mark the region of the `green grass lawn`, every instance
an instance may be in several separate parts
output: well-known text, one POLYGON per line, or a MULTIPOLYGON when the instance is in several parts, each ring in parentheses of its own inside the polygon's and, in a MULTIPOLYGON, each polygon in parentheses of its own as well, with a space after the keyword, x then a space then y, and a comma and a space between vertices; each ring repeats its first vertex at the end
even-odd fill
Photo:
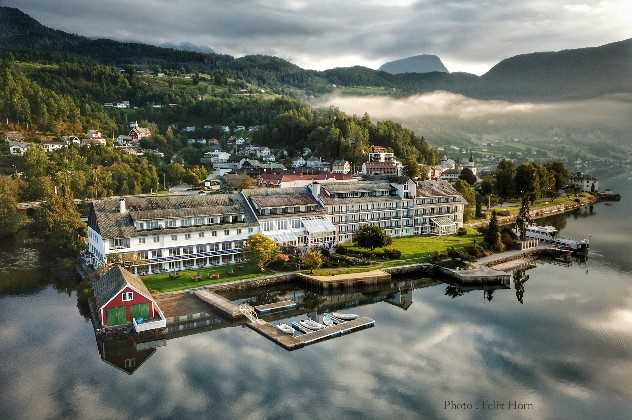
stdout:
POLYGON ((229 265, 218 267, 213 267, 181 272, 155 274, 142 277, 143 281, 150 291, 161 292, 177 291, 207 285, 224 283, 267 275, 274 274, 270 271, 261 271, 253 265, 247 264, 243 265, 229 265), (217 279, 209 278, 209 274, 218 273, 220 277, 217 279), (201 280, 193 280, 196 275, 202 276, 201 280), (171 273, 176 277, 169 277, 171 273))
MULTIPOLYGON (((451 247, 458 249, 463 248, 476 242, 481 243, 483 240, 483 235, 472 229, 468 229, 468 234, 461 236, 456 235, 440 236, 416 236, 397 238, 393 238, 393 243, 389 247, 395 248, 401 252, 401 259, 385 261, 380 264, 373 265, 357 270, 351 272, 365 271, 385 267, 391 267, 429 261, 435 252, 442 252, 451 247)), ((343 271, 362 267, 351 267, 339 269, 323 269, 326 270, 341 270, 338 274, 343 274, 343 271)), ((354 246, 350 246, 351 249, 359 249, 354 246)))

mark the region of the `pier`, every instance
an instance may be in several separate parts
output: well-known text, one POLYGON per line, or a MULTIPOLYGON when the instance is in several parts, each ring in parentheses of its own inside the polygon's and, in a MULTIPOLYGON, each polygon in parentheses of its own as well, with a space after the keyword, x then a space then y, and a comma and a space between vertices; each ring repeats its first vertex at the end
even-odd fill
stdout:
POLYGON ((281 301, 263 305, 259 305, 254 307, 255 310, 258 315, 265 315, 277 312, 281 312, 290 310, 295 309, 297 305, 296 302, 289 300, 281 301))
POLYGON ((299 278, 307 284, 315 286, 321 289, 348 288, 366 286, 390 282, 391 280, 391 274, 382 270, 372 270, 372 271, 344 274, 329 276, 318 276, 299 273, 297 274, 299 278))
POLYGON ((295 350, 315 343, 355 332, 361 330, 373 327, 376 321, 367 317, 360 317, 354 320, 348 321, 319 330, 300 335, 291 335, 283 333, 274 325, 265 321, 251 322, 247 324, 250 328, 289 351, 295 350))

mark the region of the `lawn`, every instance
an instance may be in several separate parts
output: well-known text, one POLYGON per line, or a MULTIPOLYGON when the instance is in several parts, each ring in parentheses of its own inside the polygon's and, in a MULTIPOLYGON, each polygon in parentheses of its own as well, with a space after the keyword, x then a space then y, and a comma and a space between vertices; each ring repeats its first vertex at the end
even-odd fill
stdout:
MULTIPOLYGON (((461 236, 456 235, 438 236, 415 236, 398 238, 394 238, 391 247, 401 251, 401 258, 384 262, 383 266, 390 267, 429 261, 432 256, 435 252, 442 252, 451 247, 458 249, 474 243, 474 241, 481 243, 483 240, 483 235, 472 229, 468 229, 468 234, 461 236)), ((359 249, 354 246, 350 246, 351 249, 359 249)), ((356 271, 368 271, 366 267, 362 270, 356 271)), ((372 269, 381 267, 369 268, 372 269)))
POLYGON ((161 292, 165 292, 182 290, 207 285, 224 283, 261 276, 273 274, 271 271, 261 271, 254 265, 247 264, 243 265, 229 265, 218 267, 213 267, 187 271, 182 271, 174 273, 165 273, 149 275, 141 278, 150 291, 161 292), (219 278, 210 278, 210 275, 215 273, 219 274, 219 278), (199 281, 194 279, 198 275, 202 277, 199 281))

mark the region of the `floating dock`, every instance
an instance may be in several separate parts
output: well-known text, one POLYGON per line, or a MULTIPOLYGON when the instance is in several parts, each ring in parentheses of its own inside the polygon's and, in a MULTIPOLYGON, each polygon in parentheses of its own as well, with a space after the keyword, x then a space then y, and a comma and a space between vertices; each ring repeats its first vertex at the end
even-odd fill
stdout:
POLYGON ((375 325, 375 321, 367 317, 359 317, 357 319, 338 324, 316 331, 300 335, 291 335, 283 333, 274 325, 265 321, 249 322, 247 325, 252 329, 287 350, 291 351, 322 341, 332 338, 341 336, 372 327, 375 325))
POLYGON ((255 310, 258 315, 267 315, 275 312, 279 312, 291 310, 295 309, 297 306, 296 302, 289 300, 281 301, 263 305, 259 305, 254 307, 255 310))

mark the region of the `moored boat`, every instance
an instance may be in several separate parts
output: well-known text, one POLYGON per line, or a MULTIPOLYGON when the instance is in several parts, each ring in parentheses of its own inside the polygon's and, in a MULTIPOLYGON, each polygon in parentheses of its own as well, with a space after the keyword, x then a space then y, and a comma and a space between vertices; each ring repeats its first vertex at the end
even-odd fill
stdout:
POLYGON ((309 330, 316 331, 325 328, 325 325, 322 324, 308 319, 304 320, 302 320, 299 322, 301 326, 308 329, 309 330))
POLYGON ((297 331, 301 333, 307 333, 312 331, 302 326, 299 322, 293 321, 292 323, 291 321, 291 326, 297 331))
POLYGON ((323 315, 322 322, 325 326, 332 326, 336 323, 335 322, 332 316, 328 313, 323 315))
POLYGON ((359 316, 356 314, 348 314, 336 312, 335 311, 332 315, 336 318, 343 321, 350 321, 358 318, 359 316))
POLYGON ((277 327, 279 330, 286 334, 292 334, 294 333, 294 329, 289 325, 285 323, 281 323, 283 324, 278 324, 277 327))
MULTIPOLYGON (((581 239, 567 238, 558 236, 558 230, 552 226, 547 226, 529 225, 526 229, 526 237, 529 239, 535 239, 543 242, 552 244, 557 246, 575 251, 587 251, 589 247, 589 239, 581 239)), ((516 228, 516 233, 519 234, 519 233, 516 228)))

